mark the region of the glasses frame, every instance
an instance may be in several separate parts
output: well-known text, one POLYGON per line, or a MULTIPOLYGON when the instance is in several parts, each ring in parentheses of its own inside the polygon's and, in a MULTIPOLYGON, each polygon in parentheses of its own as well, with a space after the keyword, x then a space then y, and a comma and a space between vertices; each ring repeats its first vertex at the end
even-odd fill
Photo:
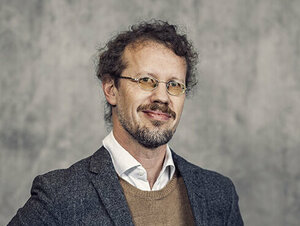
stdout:
POLYGON ((140 88, 146 91, 151 91, 155 90, 158 86, 159 83, 165 83, 166 85, 166 89, 168 93, 169 94, 173 96, 179 96, 185 93, 186 89, 186 85, 180 82, 174 80, 164 81, 159 80, 151 76, 147 75, 147 76, 142 75, 136 78, 131 77, 127 76, 119 76, 119 78, 123 79, 127 79, 137 83, 140 88), (173 81, 174 82, 180 83, 179 84, 183 85, 184 88, 180 94, 176 95, 169 92, 168 88, 168 84, 173 81), (139 80, 146 77, 150 78, 156 81, 156 86, 154 88, 150 89, 145 89, 142 87, 141 86, 139 80))

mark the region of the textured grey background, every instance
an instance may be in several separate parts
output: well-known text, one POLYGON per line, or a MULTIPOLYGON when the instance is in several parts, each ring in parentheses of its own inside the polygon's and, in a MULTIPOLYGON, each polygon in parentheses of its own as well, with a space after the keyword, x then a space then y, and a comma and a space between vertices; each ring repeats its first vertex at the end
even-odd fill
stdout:
POLYGON ((146 1, 133 0, 121 1, 42 1, 0 0, 0 71, 1 75, 0 132, 0 225, 4 225, 27 200, 32 181, 35 176, 57 168, 66 167, 76 161, 93 153, 101 144, 103 138, 107 133, 103 120, 103 96, 96 78, 94 60, 97 49, 119 31, 142 19, 159 18, 181 25, 189 35, 200 53, 199 76, 200 81, 198 91, 186 103, 183 118, 171 145, 175 151, 200 166, 218 171, 232 178, 240 196, 240 206, 245 223, 252 226, 269 225, 276 226, 299 225, 300 219, 300 141, 299 137, 300 119, 300 60, 300 1, 266 0, 259 1, 251 0, 164 1, 160 0, 146 1))

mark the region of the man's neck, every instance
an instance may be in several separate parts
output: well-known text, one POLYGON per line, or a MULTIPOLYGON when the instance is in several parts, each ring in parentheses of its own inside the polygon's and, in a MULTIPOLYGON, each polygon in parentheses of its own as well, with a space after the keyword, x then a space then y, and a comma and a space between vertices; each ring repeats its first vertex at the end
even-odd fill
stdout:
POLYGON ((166 145, 163 145, 153 149, 150 149, 145 147, 140 144, 134 139, 125 131, 123 132, 113 130, 113 134, 118 143, 127 151, 144 167, 147 172, 147 179, 149 183, 151 189, 157 179, 162 168, 166 152, 166 145))

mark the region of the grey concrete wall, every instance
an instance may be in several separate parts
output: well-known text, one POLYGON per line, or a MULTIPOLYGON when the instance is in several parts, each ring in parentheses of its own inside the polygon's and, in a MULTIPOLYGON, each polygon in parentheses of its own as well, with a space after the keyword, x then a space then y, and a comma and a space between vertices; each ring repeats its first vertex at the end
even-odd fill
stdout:
POLYGON ((199 51, 201 59, 199 66, 199 87, 193 98, 187 101, 182 121, 171 144, 175 151, 200 166, 221 172, 233 179, 240 196, 240 206, 246 225, 256 226, 267 225, 277 226, 299 225, 300 219, 300 140, 299 136, 300 128, 300 75, 300 1, 285 0, 214 0, 200 1, 194 0, 142 1, 136 0, 90 1, 0 0, 0 85, 0 225, 6 224, 16 211, 28 198, 32 181, 35 176, 57 168, 67 167, 74 162, 93 153, 101 144, 103 138, 107 133, 103 120, 102 101, 103 97, 95 73, 94 60, 97 48, 101 46, 113 35, 141 19, 160 18, 183 26, 199 51))

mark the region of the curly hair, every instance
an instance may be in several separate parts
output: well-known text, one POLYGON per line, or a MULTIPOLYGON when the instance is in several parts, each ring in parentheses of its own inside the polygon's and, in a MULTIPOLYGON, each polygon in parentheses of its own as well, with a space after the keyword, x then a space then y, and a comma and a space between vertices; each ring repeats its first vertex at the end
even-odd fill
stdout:
MULTIPOLYGON (((193 87, 197 84, 196 73, 196 66, 198 58, 198 54, 194 49, 192 44, 187 39, 186 34, 179 34, 178 30, 176 25, 172 25, 167 22, 159 20, 153 20, 149 21, 145 21, 135 25, 132 25, 129 30, 120 33, 109 41, 104 48, 99 49, 99 55, 96 75, 102 82, 108 76, 113 80, 118 88, 119 77, 126 66, 122 60, 123 53, 126 47, 133 44, 151 41, 161 44, 172 50, 177 55, 185 58, 187 66, 186 81, 186 93, 189 94, 193 87)), ((108 102, 106 102, 104 118, 107 124, 111 123, 112 107, 108 102)))

